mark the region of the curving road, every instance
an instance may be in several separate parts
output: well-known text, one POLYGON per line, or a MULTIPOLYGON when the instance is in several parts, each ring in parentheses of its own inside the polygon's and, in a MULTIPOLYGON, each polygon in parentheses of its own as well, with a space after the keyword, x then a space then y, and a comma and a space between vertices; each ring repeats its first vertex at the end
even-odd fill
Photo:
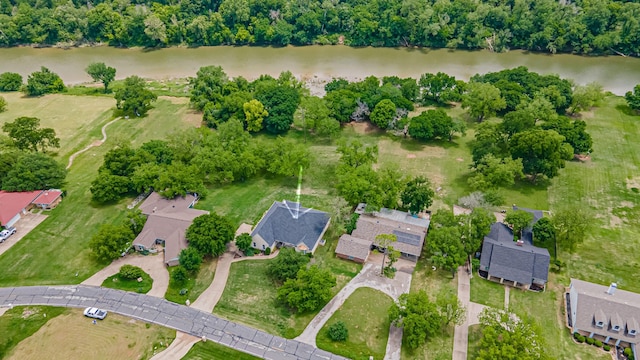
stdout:
POLYGON ((87 307, 97 307, 123 315, 164 326, 201 338, 205 337, 208 341, 212 341, 261 358, 272 360, 346 360, 346 359, 301 342, 282 338, 242 325, 219 318, 209 313, 151 296, 93 286, 74 285, 70 286, 41 286, 0 288, 0 307, 6 307, 22 305, 35 305, 58 306, 82 308, 87 307))

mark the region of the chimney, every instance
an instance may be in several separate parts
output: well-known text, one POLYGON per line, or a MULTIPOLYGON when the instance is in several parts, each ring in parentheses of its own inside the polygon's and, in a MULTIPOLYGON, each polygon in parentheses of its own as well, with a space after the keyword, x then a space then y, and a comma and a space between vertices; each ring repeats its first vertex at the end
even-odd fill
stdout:
POLYGON ((617 288, 617 284, 612 282, 607 291, 607 294, 612 295, 614 294, 617 288))
POLYGON ((152 211, 154 214, 156 212, 157 208, 158 207, 154 207, 152 211))

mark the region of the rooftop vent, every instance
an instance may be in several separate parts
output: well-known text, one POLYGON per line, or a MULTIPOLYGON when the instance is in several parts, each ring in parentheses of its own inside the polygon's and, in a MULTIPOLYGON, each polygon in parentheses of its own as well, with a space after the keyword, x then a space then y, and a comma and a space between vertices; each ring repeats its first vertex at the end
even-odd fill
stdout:
POLYGON ((617 288, 617 284, 612 282, 607 291, 607 294, 612 295, 614 294, 617 288))
POLYGON ((517 247, 518 246, 523 246, 524 242, 525 241, 519 240, 516 242, 517 247))

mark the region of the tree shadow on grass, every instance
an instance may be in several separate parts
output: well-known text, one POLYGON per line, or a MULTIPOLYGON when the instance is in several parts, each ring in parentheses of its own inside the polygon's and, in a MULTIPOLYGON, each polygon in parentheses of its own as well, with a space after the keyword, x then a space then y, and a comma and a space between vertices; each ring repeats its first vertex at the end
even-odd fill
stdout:
POLYGON ((614 107, 617 109, 617 110, 629 116, 640 116, 640 111, 634 110, 629 107, 628 104, 619 104, 614 107))

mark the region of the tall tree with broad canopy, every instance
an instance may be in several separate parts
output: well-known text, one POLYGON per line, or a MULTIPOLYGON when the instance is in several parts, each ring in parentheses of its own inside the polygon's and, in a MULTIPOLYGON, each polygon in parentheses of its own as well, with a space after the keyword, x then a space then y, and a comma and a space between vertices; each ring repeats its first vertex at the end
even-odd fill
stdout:
POLYGON ((90 64, 85 70, 92 79, 96 82, 102 82, 104 89, 104 93, 107 93, 109 84, 115 80, 116 70, 115 68, 106 66, 104 62, 95 62, 90 64))
POLYGON ((109 203, 118 201, 123 196, 131 191, 132 184, 129 178, 125 176, 114 175, 106 171, 100 171, 97 177, 92 181, 90 189, 92 196, 92 200, 98 203, 109 203))
POLYGON ((181 250, 179 254, 179 264, 183 267, 188 271, 192 273, 196 273, 200 268, 203 258, 202 254, 194 247, 188 247, 181 250))
POLYGON ((552 130, 533 129, 525 132, 515 134, 509 143, 511 155, 513 159, 522 158, 523 170, 525 174, 533 175, 531 180, 535 182, 540 175, 544 175, 548 178, 554 178, 558 173, 559 169, 564 168, 566 160, 570 160, 573 156, 573 149, 570 145, 565 143, 565 137, 552 130))
POLYGON ((324 98, 330 111, 330 115, 342 123, 347 123, 351 121, 351 116, 358 105, 357 106, 357 101, 360 97, 358 93, 347 89, 340 89, 338 90, 328 92, 324 98))
POLYGON ((255 97, 263 104, 269 114, 264 121, 266 130, 271 133, 278 134, 287 132, 293 123, 293 116, 300 102, 300 93, 295 87, 284 85, 272 84, 256 89, 255 97))
POLYGON ((305 267, 310 262, 310 257, 300 252, 295 251, 295 249, 287 247, 283 247, 279 252, 277 256, 269 262, 267 269, 267 275, 275 281, 279 283, 283 283, 289 279, 295 279, 298 273, 298 271, 305 267))
POLYGON ((89 243, 89 247, 92 251, 93 255, 100 261, 106 262, 110 262, 118 258, 129 249, 134 238, 135 237, 133 233, 128 227, 123 225, 102 224, 98 232, 92 238, 89 243))
POLYGON ((465 82, 457 81, 454 77, 439 71, 437 74, 426 73, 422 75, 419 81, 419 85, 422 92, 422 104, 426 105, 432 102, 440 104, 445 104, 452 101, 460 101, 465 88, 465 82))
POLYGON ((475 190, 484 190, 491 189, 502 186, 509 186, 514 185, 515 181, 524 177, 523 170, 522 159, 513 159, 507 158, 501 159, 496 157, 492 154, 487 154, 478 162, 471 167, 475 170, 473 177, 472 175, 468 180, 469 185, 475 190))
POLYGON ((145 115, 152 108, 151 103, 155 101, 157 97, 154 93, 147 89, 145 80, 135 75, 126 78, 123 87, 116 90, 115 95, 117 110, 123 115, 140 117, 145 115))
POLYGON ((62 80, 59 75, 51 71, 45 67, 41 67, 41 70, 34 72, 28 76, 27 83, 23 90, 27 96, 40 96, 49 93, 56 93, 64 91, 66 88, 62 80))
POLYGON ((191 92, 190 99, 190 103, 198 110, 202 111, 208 102, 219 103, 222 99, 224 86, 229 80, 228 76, 220 66, 206 66, 200 68, 197 73, 195 78, 190 79, 191 92))
POLYGON ((392 304, 388 311, 389 317, 393 325, 399 327, 403 327, 403 341, 409 348, 414 349, 425 343, 428 338, 434 336, 441 328, 442 318, 435 303, 431 302, 427 294, 423 289, 416 293, 407 293, 400 295, 397 303, 392 304))
POLYGON ((235 238, 235 243, 238 249, 242 251, 243 252, 245 252, 251 248, 251 244, 253 240, 250 234, 246 233, 242 233, 235 238))
POLYGON ((393 101, 387 99, 383 99, 375 105, 373 110, 370 115, 371 122, 377 126, 382 129, 387 129, 396 115, 396 106, 393 101))
POLYGON ((491 232, 491 224, 496 223, 496 218, 494 214, 484 208, 475 207, 470 214, 465 214, 457 216, 461 231, 461 238, 464 248, 466 254, 470 256, 480 249, 483 239, 491 232))
POLYGON ((577 246, 581 244, 587 236, 594 223, 593 215, 585 209, 577 206, 568 206, 553 212, 552 223, 554 224, 557 244, 559 248, 571 254, 577 249, 577 246))
POLYGON ((467 92, 463 96, 462 107, 465 109, 469 109, 469 115, 474 118, 479 122, 481 122, 486 118, 493 116, 499 111, 506 107, 506 101, 501 97, 500 90, 491 84, 486 83, 470 82, 467 86, 467 92))
POLYGON ((504 221, 512 226, 514 237, 514 241, 516 237, 520 239, 522 238, 522 231, 529 226, 534 219, 534 215, 529 212, 522 210, 508 211, 504 221))
POLYGON ((0 91, 5 92, 13 91, 17 91, 21 89, 23 79, 21 75, 17 73, 7 72, 3 72, 5 73, 0 74, 0 91))
POLYGON ((172 164, 166 167, 166 171, 160 173, 153 187, 162 197, 171 199, 177 196, 184 196, 188 193, 193 193, 202 194, 206 193, 202 178, 198 176, 198 172, 193 165, 187 166, 180 162, 173 162, 172 164))
POLYGON ((62 165, 52 158, 46 155, 39 153, 23 154, 18 158, 15 164, 7 173, 2 182, 2 189, 8 191, 28 191, 49 189, 56 188, 62 188, 68 171, 62 165))
MULTIPOLYGON (((536 222, 533 226, 533 240, 535 245, 545 247, 556 243, 555 238, 556 238, 555 229, 553 222, 549 217, 543 217, 536 222)), ((557 258, 557 254, 554 254, 554 258, 557 258)))
POLYGON ((340 165, 355 168, 362 166, 370 166, 377 162, 378 150, 377 145, 366 145, 357 139, 348 141, 341 138, 338 142, 337 152, 341 154, 341 157, 339 161, 340 165))
POLYGON ((301 313, 309 312, 319 309, 327 303, 332 297, 332 289, 336 284, 336 277, 328 270, 320 268, 316 265, 312 265, 310 268, 304 268, 299 270, 295 279, 289 279, 278 289, 277 294, 278 300, 301 313))
POLYGON ((458 267, 463 265, 466 262, 467 256, 464 245, 461 239, 462 234, 459 227, 442 227, 433 229, 429 233, 427 243, 427 248, 432 255, 431 260, 434 265, 451 271, 454 278, 458 267))
POLYGON ((409 210, 412 214, 416 214, 430 207, 433 202, 433 198, 435 194, 432 188, 431 183, 429 180, 421 176, 418 176, 408 181, 404 190, 401 195, 401 199, 403 206, 409 210))
POLYGON ((531 319, 502 310, 491 308, 487 308, 482 311, 479 317, 482 333, 478 352, 475 359, 484 360, 492 360, 496 359, 513 360, 546 360, 550 358, 546 355, 544 340, 540 334, 540 329, 535 325, 531 319))
POLYGON ((257 100, 253 99, 243 104, 243 110, 245 115, 245 119, 246 129, 251 132, 258 132, 262 130, 263 126, 263 121, 269 114, 262 103, 257 100))
POLYGON ((640 84, 639 84, 634 87, 633 91, 629 91, 625 93, 625 98, 629 107, 637 112, 640 111, 640 84))
POLYGON ((211 256, 216 257, 224 253, 226 249, 226 245, 234 239, 234 228, 231 222, 225 217, 213 212, 209 214, 196 217, 185 233, 189 246, 195 248, 204 256, 211 256))
POLYGON ((49 128, 40 128, 40 119, 33 117, 20 117, 11 122, 7 122, 2 126, 2 130, 7 133, 12 140, 17 149, 37 152, 39 151, 46 152, 47 148, 51 147, 60 148, 60 139, 56 137, 55 129, 49 128))

